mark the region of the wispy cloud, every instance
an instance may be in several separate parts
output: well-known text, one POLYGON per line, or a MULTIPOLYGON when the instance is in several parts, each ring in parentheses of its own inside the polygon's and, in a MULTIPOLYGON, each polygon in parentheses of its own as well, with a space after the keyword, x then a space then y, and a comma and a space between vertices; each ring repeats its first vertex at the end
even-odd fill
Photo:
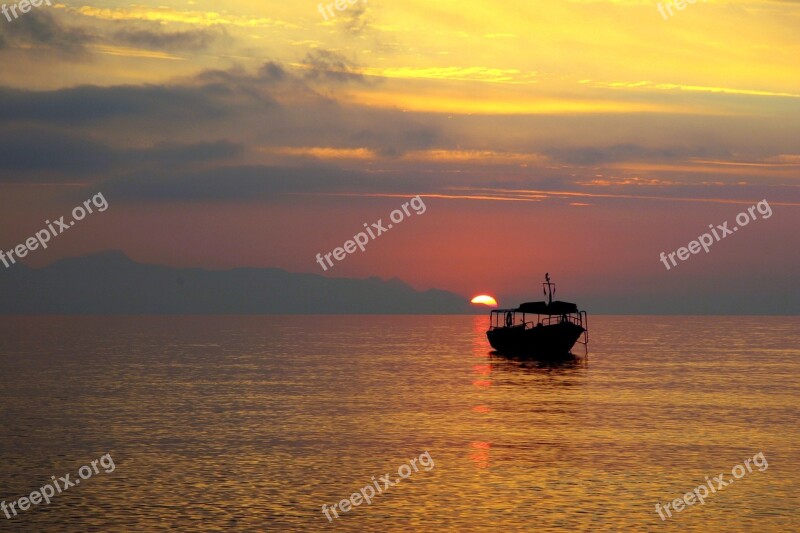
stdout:
POLYGON ((283 27, 296 27, 291 23, 271 18, 259 17, 254 17, 209 11, 182 10, 166 6, 155 7, 143 6, 135 6, 124 8, 103 8, 91 6, 84 6, 76 9, 78 13, 85 16, 105 20, 143 20, 170 23, 182 23, 191 25, 213 27, 211 26, 226 25, 254 28, 283 27))

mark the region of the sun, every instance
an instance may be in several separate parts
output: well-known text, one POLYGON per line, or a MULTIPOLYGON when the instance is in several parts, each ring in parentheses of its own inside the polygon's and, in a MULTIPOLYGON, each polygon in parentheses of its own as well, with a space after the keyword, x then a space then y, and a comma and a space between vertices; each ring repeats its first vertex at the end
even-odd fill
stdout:
POLYGON ((496 301, 493 297, 486 295, 478 295, 471 300, 471 303, 476 304, 482 304, 487 306, 496 307, 498 305, 496 301))

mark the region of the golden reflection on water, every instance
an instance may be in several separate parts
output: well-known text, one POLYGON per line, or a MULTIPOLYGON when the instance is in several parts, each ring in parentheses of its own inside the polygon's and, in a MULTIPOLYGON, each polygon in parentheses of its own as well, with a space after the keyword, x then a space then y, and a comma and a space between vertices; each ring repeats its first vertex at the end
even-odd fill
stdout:
MULTIPOLYGON (((478 469, 485 469, 489 467, 491 443, 483 441, 473 441, 469 443, 471 450, 469 458, 475 465, 478 469)), ((472 333, 473 343, 473 356, 478 357, 486 357, 489 353, 487 349, 488 341, 485 340, 485 334, 486 326, 481 324, 479 320, 474 320, 472 333)), ((479 388, 490 387, 492 383, 491 380, 485 378, 491 375, 492 369, 491 364, 473 364, 471 372, 480 378, 473 381, 473 385, 479 388)), ((486 414, 491 413, 491 409, 488 405, 482 404, 472 406, 472 410, 477 413, 486 414)), ((489 398, 482 398, 479 392, 476 401, 480 402, 489 398)))
POLYGON ((320 530, 609 531, 798 531, 800 502, 795 484, 800 470, 797 396, 800 391, 800 319, 776 317, 593 317, 589 359, 553 365, 508 360, 489 353, 485 317, 323 317, 9 318, 0 323, 0 384, 3 396, 0 424, 0 498, 10 501, 104 453, 111 453, 118 468, 112 474, 99 476, 10 522, 0 518, 0 531, 315 531, 320 530), (752 474, 662 523, 654 508, 762 451, 770 468, 752 474), (340 502, 386 473, 397 479, 397 468, 427 451, 436 464, 430 472, 422 469, 329 524, 320 507, 340 502))

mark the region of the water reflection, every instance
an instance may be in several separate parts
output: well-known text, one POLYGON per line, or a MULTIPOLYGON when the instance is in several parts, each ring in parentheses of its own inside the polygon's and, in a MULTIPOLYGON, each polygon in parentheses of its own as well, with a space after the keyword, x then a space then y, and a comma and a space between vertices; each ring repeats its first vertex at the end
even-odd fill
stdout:
POLYGON ((518 358, 511 357, 495 352, 490 352, 489 365, 493 371, 512 371, 515 369, 526 371, 551 371, 561 369, 583 369, 588 368, 588 357, 570 355, 555 359, 544 359, 540 360, 536 359, 518 358))
POLYGON ((483 441, 474 441, 470 443, 471 453, 469 459, 474 462, 479 469, 484 469, 489 467, 491 443, 483 441))
POLYGON ((800 498, 791 477, 800 471, 797 398, 800 391, 800 319, 773 317, 597 317, 591 366, 580 358, 554 363, 508 359, 489 352, 485 317, 317 317, 236 317, 4 318, 0 323, 0 456, 1 499, 19 497, 42 485, 53 474, 69 472, 101 453, 110 452, 118 466, 113 475, 76 488, 12 521, 0 517, 0 531, 217 531, 232 527, 239 531, 389 530, 394 531, 569 531, 674 529, 694 533, 720 528, 739 531, 795 531, 800 498), (663 525, 653 506, 760 451, 770 459, 770 469, 716 495, 711 504, 687 510, 663 525), (330 525, 319 508, 342 499, 426 449, 436 461, 435 470, 420 472, 330 525))

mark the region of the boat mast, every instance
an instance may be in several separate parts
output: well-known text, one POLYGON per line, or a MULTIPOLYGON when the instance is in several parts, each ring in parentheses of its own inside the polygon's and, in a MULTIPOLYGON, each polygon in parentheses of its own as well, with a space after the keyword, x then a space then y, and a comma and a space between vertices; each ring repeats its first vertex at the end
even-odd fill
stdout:
POLYGON ((546 273, 546 282, 542 284, 543 286, 543 291, 546 296, 548 296, 548 305, 552 304, 552 299, 555 292, 555 284, 551 283, 549 273, 546 273))

